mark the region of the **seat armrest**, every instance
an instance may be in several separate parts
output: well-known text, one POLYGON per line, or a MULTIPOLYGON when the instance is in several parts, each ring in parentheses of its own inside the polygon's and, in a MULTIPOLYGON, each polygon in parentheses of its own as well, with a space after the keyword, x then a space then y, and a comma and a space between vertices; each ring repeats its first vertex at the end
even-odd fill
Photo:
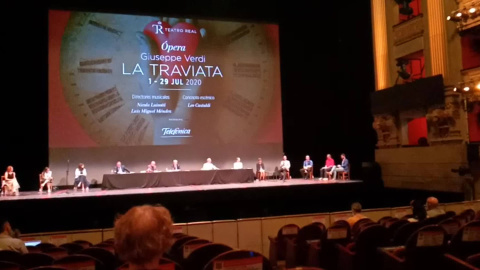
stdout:
POLYGON ((446 260, 446 264, 452 269, 461 270, 477 270, 480 269, 459 258, 451 254, 447 253, 445 253, 444 256, 446 260))

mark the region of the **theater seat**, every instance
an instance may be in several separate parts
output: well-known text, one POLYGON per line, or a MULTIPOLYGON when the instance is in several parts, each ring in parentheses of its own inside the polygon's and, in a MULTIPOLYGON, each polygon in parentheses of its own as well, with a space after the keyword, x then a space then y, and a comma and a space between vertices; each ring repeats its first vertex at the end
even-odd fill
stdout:
POLYGON ((377 248, 386 246, 388 244, 387 237, 387 229, 379 224, 374 224, 363 228, 357 235, 355 242, 350 243, 345 246, 339 244, 335 245, 339 252, 338 257, 337 269, 340 270, 380 269, 381 263, 381 258, 377 252, 377 248))
POLYGON ((205 266, 204 270, 225 269, 230 269, 229 267, 235 266, 235 269, 252 269, 273 270, 272 266, 270 262, 266 257, 259 253, 255 251, 247 250, 231 250, 233 251, 228 251, 219 255, 214 258, 205 266))
POLYGON ((219 255, 225 252, 232 250, 232 248, 223 244, 213 243, 210 243, 203 245, 191 252, 189 256, 185 260, 183 264, 184 269, 193 270, 202 270, 210 260, 219 255))
POLYGON ((101 261, 91 256, 82 254, 76 254, 72 255, 69 255, 58 260, 54 261, 54 266, 58 266, 66 268, 70 270, 75 270, 81 268, 87 269, 104 270, 108 270, 101 261))
POLYGON ((21 259, 22 261, 21 265, 27 269, 29 269, 35 267, 44 266, 48 266, 52 265, 55 259, 51 256, 47 254, 43 253, 27 253, 22 255, 21 259))
POLYGON ((295 262, 295 252, 296 240, 298 233, 300 229, 298 225, 294 224, 288 224, 281 227, 278 231, 276 237, 269 236, 269 257, 272 264, 276 266, 279 263, 283 264, 283 262, 288 263, 287 267, 294 266, 295 262), (287 251, 287 246, 293 247, 293 250, 287 251), (287 253, 290 256, 287 259, 287 253), (290 244, 286 244, 290 241, 290 244))
POLYGON ((404 246, 396 247, 385 247, 380 249, 383 259, 383 269, 421 270, 432 269, 441 270, 445 269, 445 259, 444 255, 447 245, 447 239, 445 230, 441 227, 437 225, 428 225, 417 230, 408 238, 404 246), (398 252, 400 249, 401 253, 398 252))

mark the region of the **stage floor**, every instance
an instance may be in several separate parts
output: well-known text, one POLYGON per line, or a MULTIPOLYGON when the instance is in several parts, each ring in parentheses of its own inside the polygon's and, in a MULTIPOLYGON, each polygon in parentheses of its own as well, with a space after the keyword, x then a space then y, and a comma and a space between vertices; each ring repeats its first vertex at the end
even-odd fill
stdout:
POLYGON ((35 191, 21 191, 18 196, 1 196, 0 201, 9 200, 9 201, 43 199, 60 199, 86 197, 114 196, 127 195, 153 194, 156 193, 176 193, 181 192, 204 191, 243 189, 251 189, 264 188, 279 187, 319 185, 342 185, 344 184, 359 183, 363 181, 359 180, 320 180, 317 178, 312 180, 298 179, 292 179, 284 181, 280 180, 271 180, 255 181, 251 183, 213 184, 215 185, 195 185, 170 187, 148 188, 123 189, 119 190, 103 190, 99 188, 92 188, 87 192, 80 189, 76 191, 72 189, 62 189, 56 190, 51 193, 47 193, 45 187, 43 192, 35 191))

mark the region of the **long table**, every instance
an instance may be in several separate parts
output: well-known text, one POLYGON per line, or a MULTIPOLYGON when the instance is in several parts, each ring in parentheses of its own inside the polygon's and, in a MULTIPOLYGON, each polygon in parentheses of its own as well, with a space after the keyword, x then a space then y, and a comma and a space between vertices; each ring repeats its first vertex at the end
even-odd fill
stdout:
POLYGON ((252 169, 224 169, 220 170, 205 170, 183 171, 162 172, 146 173, 114 174, 103 174, 102 189, 119 189, 140 188, 163 187, 177 186, 194 185, 222 184, 233 183, 241 183, 250 182, 255 179, 255 175, 252 169))

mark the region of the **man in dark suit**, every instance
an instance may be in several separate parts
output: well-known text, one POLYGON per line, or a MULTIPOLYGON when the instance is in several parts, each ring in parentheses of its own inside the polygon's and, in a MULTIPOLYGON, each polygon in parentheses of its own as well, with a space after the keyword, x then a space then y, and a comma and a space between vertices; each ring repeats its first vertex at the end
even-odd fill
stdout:
POLYGON ((118 174, 130 173, 130 170, 125 167, 120 161, 118 161, 112 171, 113 173, 118 174))
POLYGON ((179 171, 180 169, 180 165, 178 164, 178 160, 173 160, 172 166, 171 166, 169 170, 174 171, 179 171))
POLYGON ((349 173, 349 162, 346 158, 345 154, 341 154, 341 158, 342 160, 341 164, 337 165, 337 166, 332 168, 332 170, 327 174, 332 175, 333 175, 333 179, 335 180, 337 175, 337 172, 345 172, 349 173))

